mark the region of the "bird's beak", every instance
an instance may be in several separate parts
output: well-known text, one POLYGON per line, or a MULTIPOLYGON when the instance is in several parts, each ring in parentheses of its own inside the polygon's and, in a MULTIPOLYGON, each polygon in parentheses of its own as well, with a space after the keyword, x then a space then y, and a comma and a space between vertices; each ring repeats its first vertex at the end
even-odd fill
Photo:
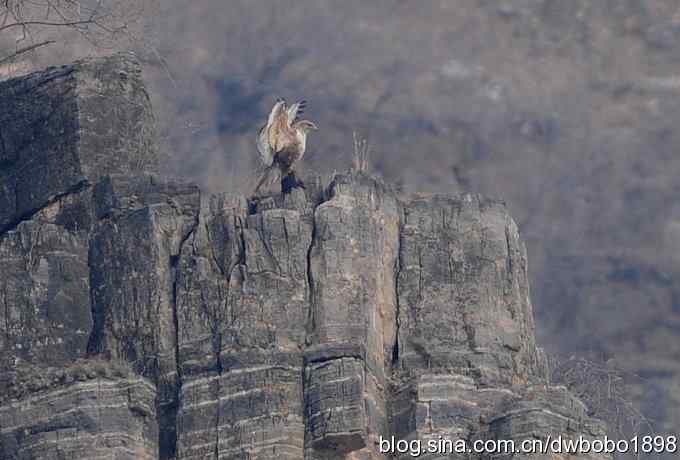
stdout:
POLYGON ((318 130, 318 129, 317 125, 311 122, 310 121, 310 125, 311 129, 316 130, 314 131, 318 130))

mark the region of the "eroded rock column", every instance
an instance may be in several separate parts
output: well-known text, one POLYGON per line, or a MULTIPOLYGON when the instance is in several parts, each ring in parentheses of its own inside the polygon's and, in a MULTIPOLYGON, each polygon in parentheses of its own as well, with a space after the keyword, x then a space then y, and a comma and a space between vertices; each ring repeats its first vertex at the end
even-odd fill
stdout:
POLYGON ((305 353, 305 388, 308 458, 324 458, 328 456, 364 450, 370 456, 379 434, 387 432, 387 417, 385 395, 386 382, 395 350, 397 309, 395 287, 395 271, 398 256, 400 212, 396 198, 384 185, 370 177, 359 174, 337 175, 328 190, 329 199, 316 208, 314 216, 315 233, 309 256, 310 268, 310 283, 312 290, 308 340, 310 344, 305 353))
POLYGON ((215 198, 198 229, 183 252, 177 294, 179 334, 179 354, 182 382, 182 391, 179 421, 179 454, 181 458, 203 458, 240 459, 247 454, 252 459, 280 458, 293 460, 303 458, 304 427, 302 389, 303 351, 309 298, 307 264, 307 253, 312 237, 311 212, 303 192, 297 191, 281 206, 249 213, 246 203, 215 198))
MULTIPOLYGON (((582 405, 565 390, 546 385, 544 358, 535 343, 533 317, 528 287, 526 251, 516 228, 503 203, 470 194, 458 196, 435 196, 414 199, 404 204, 404 223, 401 234, 398 287, 399 311, 399 357, 393 373, 390 410, 391 430, 396 439, 419 440, 424 447, 429 440, 451 451, 422 452, 421 458, 483 459, 492 453, 455 452, 451 443, 442 445, 441 440, 453 442, 464 440, 470 449, 478 441, 515 441, 518 449, 523 439, 544 439, 561 435, 570 438, 604 436, 603 424, 586 416, 582 405)), ((495 458, 512 459, 554 459, 553 453, 495 453, 495 458)), ((578 458, 610 458, 606 455, 584 456, 578 458)), ((412 458, 407 452, 397 458, 412 458)))
POLYGON ((167 456, 174 455, 176 417, 180 383, 177 359, 177 332, 176 288, 177 268, 182 247, 197 227, 200 204, 199 190, 196 186, 160 178, 154 175, 110 176, 98 183, 94 191, 97 221, 91 236, 89 259, 91 270, 91 291, 94 322, 88 348, 90 355, 102 355, 109 360, 129 362, 137 373, 155 383, 158 391, 158 416, 163 436, 162 447, 168 449, 167 456))

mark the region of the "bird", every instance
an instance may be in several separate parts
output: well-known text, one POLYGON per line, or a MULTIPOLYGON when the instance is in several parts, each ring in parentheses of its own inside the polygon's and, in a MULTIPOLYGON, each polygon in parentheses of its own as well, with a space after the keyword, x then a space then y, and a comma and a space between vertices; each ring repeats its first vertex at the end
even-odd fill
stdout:
POLYGON ((307 103, 304 99, 289 106, 284 99, 278 98, 270 112, 266 122, 260 129, 257 136, 256 144, 260 159, 265 168, 254 190, 253 195, 257 193, 262 185, 274 183, 277 179, 302 186, 301 182, 295 179, 293 166, 305 156, 307 136, 310 131, 318 130, 316 124, 308 120, 300 119, 307 103))

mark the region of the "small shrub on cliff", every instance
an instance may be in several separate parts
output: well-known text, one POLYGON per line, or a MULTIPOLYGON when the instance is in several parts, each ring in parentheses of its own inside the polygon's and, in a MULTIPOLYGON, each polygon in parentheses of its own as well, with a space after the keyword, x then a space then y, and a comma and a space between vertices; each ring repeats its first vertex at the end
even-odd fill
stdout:
POLYGON ((630 389, 630 384, 639 377, 621 370, 611 361, 605 362, 572 356, 567 359, 551 355, 548 359, 549 377, 551 384, 565 385, 569 390, 585 403, 589 410, 591 415, 604 421, 608 424, 610 435, 620 439, 638 435, 645 435, 654 433, 653 422, 646 417, 634 404, 630 389))
POLYGON ((367 140, 358 137, 356 132, 353 132, 353 145, 352 170, 356 172, 367 172, 369 168, 369 161, 370 147, 367 140))

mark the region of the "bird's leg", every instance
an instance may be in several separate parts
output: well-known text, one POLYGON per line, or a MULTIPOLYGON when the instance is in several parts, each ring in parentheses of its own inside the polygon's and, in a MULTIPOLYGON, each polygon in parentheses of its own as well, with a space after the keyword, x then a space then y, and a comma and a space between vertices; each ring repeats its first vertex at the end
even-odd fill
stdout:
POLYGON ((297 187, 299 187, 303 189, 306 189, 304 182, 296 177, 295 176, 296 186, 297 187))
POLYGON ((284 175, 281 179, 281 190, 282 194, 286 194, 291 192, 291 191, 295 186, 295 180, 294 175, 291 174, 293 173, 291 173, 284 175))
POLYGON ((294 170, 290 170, 286 175, 282 177, 281 181, 281 185, 282 193, 285 194, 290 193, 294 188, 298 188, 306 189, 306 188, 303 182, 297 178, 294 170))

